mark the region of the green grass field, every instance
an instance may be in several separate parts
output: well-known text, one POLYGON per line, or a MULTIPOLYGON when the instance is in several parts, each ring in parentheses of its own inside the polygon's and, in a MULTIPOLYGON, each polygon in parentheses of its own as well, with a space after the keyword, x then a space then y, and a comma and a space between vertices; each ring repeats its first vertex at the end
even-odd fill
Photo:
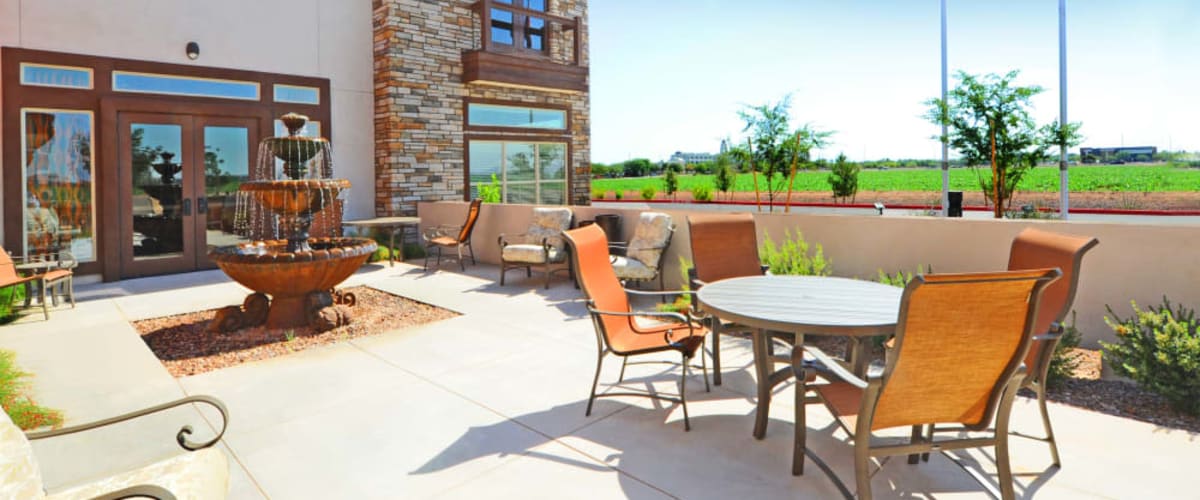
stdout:
MULTIPOLYGON (((1200 169, 1165 165, 1109 165, 1105 166, 1072 166, 1069 171, 1071 192, 1177 192, 1200 191, 1200 169)), ((941 171, 937 169, 903 169, 899 170, 862 170, 859 177, 859 191, 900 191, 939 192, 941 188, 941 171)), ((1020 191, 1045 192, 1059 191, 1059 171, 1057 167, 1037 167, 1026 174, 1019 187, 1020 191)), ((654 185, 661 193, 663 189, 662 176, 652 177, 612 179, 597 179, 592 182, 593 190, 616 191, 636 191, 648 184, 654 185)), ((793 185, 795 191, 830 192, 827 180, 829 171, 799 171, 793 185)), ((970 191, 980 189, 975 170, 968 168, 953 168, 950 172, 950 190, 970 191)), ((712 186, 712 175, 681 175, 678 180, 681 193, 700 185, 712 186)), ((738 174, 734 191, 754 192, 751 174, 738 174)), ((989 175, 987 170, 980 170, 980 175, 989 175)))

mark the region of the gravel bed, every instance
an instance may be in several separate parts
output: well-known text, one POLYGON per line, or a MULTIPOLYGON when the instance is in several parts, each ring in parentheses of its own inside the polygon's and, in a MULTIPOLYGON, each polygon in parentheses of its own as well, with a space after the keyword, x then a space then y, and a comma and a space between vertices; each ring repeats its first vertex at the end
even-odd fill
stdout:
POLYGON ((313 347, 441 320, 457 316, 454 312, 370 288, 361 286, 344 289, 356 296, 357 304, 351 308, 354 314, 351 324, 320 333, 308 327, 272 330, 261 327, 250 328, 228 333, 211 333, 205 329, 216 314, 216 309, 150 319, 133 322, 143 340, 162 362, 170 374, 178 378, 207 372, 248 362, 286 355, 313 347))

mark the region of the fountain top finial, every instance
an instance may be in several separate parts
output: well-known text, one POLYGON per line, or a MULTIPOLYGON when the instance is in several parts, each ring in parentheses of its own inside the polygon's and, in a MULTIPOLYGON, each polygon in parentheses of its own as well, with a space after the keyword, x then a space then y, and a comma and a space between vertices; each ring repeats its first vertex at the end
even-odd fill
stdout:
POLYGON ((306 115, 298 114, 299 113, 289 112, 281 117, 280 119, 288 131, 288 135, 294 137, 299 136, 301 131, 309 119, 306 115))

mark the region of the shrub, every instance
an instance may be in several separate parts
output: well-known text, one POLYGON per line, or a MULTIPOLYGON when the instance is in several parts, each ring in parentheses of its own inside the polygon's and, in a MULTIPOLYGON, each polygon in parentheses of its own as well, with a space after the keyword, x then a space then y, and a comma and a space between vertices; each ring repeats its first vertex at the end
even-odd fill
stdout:
POLYGON ((673 198, 678 191, 679 183, 678 177, 675 171, 669 168, 664 175, 664 181, 665 193, 673 198))
POLYGON ((0 288, 0 324, 5 324, 16 320, 18 316, 15 311, 11 308, 11 304, 15 304, 24 301, 24 288, 21 284, 8 287, 0 288))
POLYGON ((764 233, 764 242, 759 249, 761 261, 767 264, 771 273, 777 275, 802 275, 827 276, 832 273, 832 261, 825 258, 821 244, 814 244, 813 253, 810 257, 810 244, 805 241, 801 232, 797 231, 794 239, 790 236, 790 231, 785 231, 785 240, 781 246, 777 246, 768 234, 764 233))
POLYGON ((24 430, 30 430, 45 426, 58 427, 63 423, 63 417, 60 411, 46 408, 36 404, 26 393, 29 387, 27 379, 30 375, 19 370, 15 364, 15 354, 10 351, 0 350, 0 404, 16 426, 24 430))
POLYGON ((693 188, 691 192, 693 200, 699 202, 707 202, 712 201, 712 189, 707 186, 700 185, 693 188))
POLYGON ((654 199, 655 195, 657 194, 657 190, 654 186, 650 185, 646 185, 641 188, 640 193, 642 200, 650 200, 654 199))
MULTIPOLYGON (((673 302, 664 304, 659 304, 656 310, 664 312, 673 312, 684 313, 691 308, 691 294, 682 294, 677 296, 673 302)), ((680 266, 681 284, 680 290, 689 291, 690 285, 689 272, 693 264, 685 258, 681 256, 679 258, 680 266)))
POLYGON ((501 199, 501 187, 498 179, 496 175, 492 174, 490 184, 481 184, 478 188, 479 196, 483 203, 500 203, 501 199))
POLYGON ((736 177, 732 167, 728 164, 724 164, 718 167, 713 178, 714 187, 718 192, 727 193, 733 188, 736 177))
POLYGON ((383 245, 379 245, 373 254, 368 258, 368 262, 373 262, 388 261, 391 256, 391 251, 387 246, 383 245))
POLYGON ((1076 327, 1076 313, 1072 311, 1071 324, 1064 326, 1064 332, 1056 346, 1049 365, 1046 383, 1048 387, 1057 387, 1064 381, 1070 378, 1081 363, 1074 351, 1080 344, 1081 335, 1076 327))
POLYGON ((600 200, 604 199, 606 195, 606 190, 598 188, 593 188, 591 195, 593 200, 600 200))
POLYGON ((884 272, 881 268, 877 272, 877 282, 900 288, 905 288, 917 274, 932 274, 932 265, 926 265, 927 269, 923 271, 919 266, 915 272, 911 272, 897 271, 894 275, 884 272))
POLYGON ((859 165, 847 161, 845 154, 839 154, 831 169, 830 173, 827 177, 827 181, 831 186, 834 198, 844 203, 848 198, 852 201, 856 196, 858 185, 858 178, 860 169, 859 165))
POLYGON ((614 199, 618 200, 622 200, 624 195, 622 190, 617 189, 619 190, 614 191, 614 199))
POLYGON ((1133 315, 1122 319, 1109 307, 1105 320, 1117 335, 1117 343, 1101 342, 1104 358, 1110 361, 1116 373, 1130 378, 1143 387, 1162 396, 1177 410, 1192 415, 1200 415, 1200 334, 1194 310, 1179 305, 1174 307, 1165 296, 1162 305, 1142 310, 1132 301, 1133 315))

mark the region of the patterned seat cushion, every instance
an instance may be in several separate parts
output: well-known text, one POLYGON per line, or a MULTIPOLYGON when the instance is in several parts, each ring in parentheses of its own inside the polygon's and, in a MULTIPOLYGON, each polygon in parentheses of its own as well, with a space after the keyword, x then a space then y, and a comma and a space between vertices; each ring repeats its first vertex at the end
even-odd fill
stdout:
POLYGON ((638 280, 650 280, 655 278, 657 274, 654 268, 648 266, 637 260, 619 256, 612 256, 612 263, 614 271, 618 279, 627 280, 627 279, 638 280))
POLYGON ((550 248, 548 255, 542 245, 538 244, 510 244, 502 248, 502 259, 506 262, 529 263, 533 264, 556 263, 565 260, 565 252, 556 248, 550 248))
POLYGON ((532 240, 524 243, 535 243, 539 244, 544 240, 555 249, 561 252, 565 247, 565 241, 562 237, 562 233, 570 228, 572 213, 569 208, 555 208, 539 207, 534 209, 532 226, 526 235, 532 240))
POLYGON ((659 260, 669 242, 672 231, 671 219, 667 214, 654 212, 642 212, 633 238, 630 242, 626 254, 630 258, 636 260, 648 267, 654 268, 659 265, 659 260))

